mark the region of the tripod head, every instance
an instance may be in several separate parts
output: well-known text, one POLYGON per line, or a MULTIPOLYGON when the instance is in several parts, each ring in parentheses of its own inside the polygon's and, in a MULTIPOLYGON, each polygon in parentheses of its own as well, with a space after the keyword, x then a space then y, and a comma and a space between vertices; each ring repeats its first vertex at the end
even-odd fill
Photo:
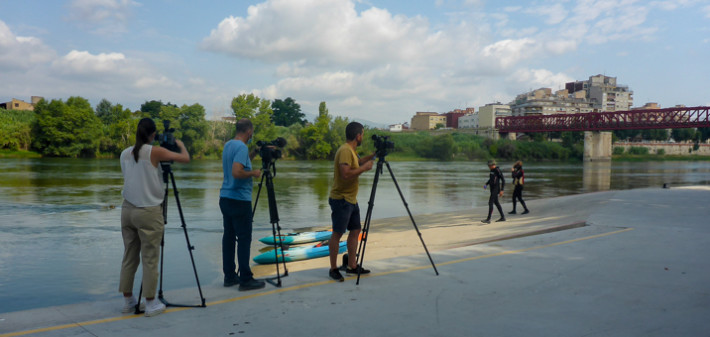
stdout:
POLYGON ((376 149, 376 155, 380 160, 384 160, 384 158, 388 153, 388 149, 394 149, 394 142, 388 140, 390 136, 384 136, 372 135, 372 139, 374 140, 374 144, 376 149))
POLYGON ((274 177, 276 174, 276 170, 275 161, 282 157, 282 153, 281 148, 283 148, 287 143, 285 139, 280 137, 272 141, 268 142, 262 141, 258 141, 256 146, 259 146, 259 153, 262 160, 262 169, 266 172, 272 172, 274 177))

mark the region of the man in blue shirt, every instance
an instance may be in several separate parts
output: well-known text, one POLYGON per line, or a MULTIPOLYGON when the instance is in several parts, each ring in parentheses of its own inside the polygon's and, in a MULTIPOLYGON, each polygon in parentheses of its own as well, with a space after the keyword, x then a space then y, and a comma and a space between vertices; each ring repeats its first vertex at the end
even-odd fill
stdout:
POLYGON ((252 122, 247 119, 240 119, 236 125, 236 136, 225 144, 222 155, 224 180, 220 192, 220 199, 219 204, 223 217, 224 232, 222 242, 222 252, 224 279, 224 286, 228 287, 238 284, 240 291, 264 288, 265 282, 254 279, 249 265, 250 259, 250 248, 252 236, 252 213, 251 204, 253 184, 252 178, 259 178, 261 174, 261 169, 252 170, 251 160, 256 153, 249 154, 248 145, 251 141, 254 132, 252 122), (237 273, 235 262, 235 248, 239 268, 237 273))

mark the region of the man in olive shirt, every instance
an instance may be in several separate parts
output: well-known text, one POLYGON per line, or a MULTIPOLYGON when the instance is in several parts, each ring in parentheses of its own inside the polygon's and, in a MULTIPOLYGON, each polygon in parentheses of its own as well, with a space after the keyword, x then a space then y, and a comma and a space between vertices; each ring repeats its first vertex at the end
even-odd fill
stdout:
POLYGON ((345 280, 338 270, 337 261, 340 240, 346 229, 350 231, 347 239, 348 265, 346 274, 369 273, 369 271, 357 265, 357 258, 356 253, 359 235, 361 231, 360 210, 357 201, 359 175, 372 169, 374 154, 361 158, 357 155, 356 148, 362 144, 364 129, 363 124, 352 122, 346 126, 346 143, 337 150, 334 162, 334 182, 330 193, 329 202, 332 212, 332 235, 329 241, 330 266, 329 277, 340 282, 345 280))

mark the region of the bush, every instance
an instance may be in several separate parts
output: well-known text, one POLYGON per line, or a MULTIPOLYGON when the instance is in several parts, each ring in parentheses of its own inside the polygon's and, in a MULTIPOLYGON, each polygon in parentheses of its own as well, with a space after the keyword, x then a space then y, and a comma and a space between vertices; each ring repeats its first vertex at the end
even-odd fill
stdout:
POLYGON ((630 147, 628 150, 628 154, 635 155, 646 155, 649 153, 649 149, 645 147, 630 147))
POLYGON ((656 152, 657 155, 665 155, 665 149, 658 149, 656 152))
POLYGON ((613 150, 613 155, 620 155, 624 153, 624 148, 622 147, 614 147, 613 150))

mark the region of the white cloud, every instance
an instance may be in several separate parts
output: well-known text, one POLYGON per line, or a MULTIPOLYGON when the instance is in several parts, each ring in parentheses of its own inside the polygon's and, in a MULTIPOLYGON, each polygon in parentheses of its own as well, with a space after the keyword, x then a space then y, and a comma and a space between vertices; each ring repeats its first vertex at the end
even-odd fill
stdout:
POLYGON ((26 37, 16 36, 4 22, 0 19, 0 70, 10 71, 13 70, 25 70, 37 65, 45 63, 51 60, 56 55, 54 50, 44 44, 40 39, 33 37, 26 37))
POLYGON ((653 1, 649 4, 652 6, 657 7, 663 10, 670 11, 678 9, 678 8, 687 7, 698 3, 698 0, 666 0, 662 1, 653 1))
POLYGON ((125 56, 121 53, 102 53, 94 55, 86 51, 81 51, 73 50, 66 55, 52 63, 53 67, 59 71, 66 74, 71 74, 97 76, 126 73, 130 71, 128 62, 125 56))
POLYGON ((440 47, 441 37, 437 32, 431 32, 427 21, 420 17, 394 16, 385 10, 374 7, 360 13, 356 11, 352 2, 345 0, 305 0, 296 2, 288 0, 271 0, 249 7, 247 18, 230 16, 222 21, 203 42, 202 47, 208 50, 224 53, 237 57, 258 59, 267 62, 288 62, 292 60, 306 60, 307 66, 329 66, 334 64, 341 65, 359 66, 373 62, 402 61, 413 61, 424 55, 443 52, 428 47, 440 47))
POLYGON ((547 17, 545 23, 552 25, 558 24, 562 22, 567 16, 568 12, 561 3, 557 3, 550 6, 546 6, 536 7, 525 10, 526 13, 543 16, 547 17))
POLYGON ((68 19, 72 21, 78 22, 80 26, 87 27, 97 34, 108 34, 121 33, 126 31, 126 25, 134 7, 140 6, 140 3, 130 0, 74 0, 68 5, 69 9, 68 19))
POLYGON ((524 86, 528 86, 528 89, 522 89, 526 91, 530 88, 536 89, 542 87, 552 88, 553 91, 561 88, 566 82, 570 82, 574 80, 573 78, 563 73, 554 73, 545 69, 519 69, 509 76, 508 81, 520 84, 524 86))

